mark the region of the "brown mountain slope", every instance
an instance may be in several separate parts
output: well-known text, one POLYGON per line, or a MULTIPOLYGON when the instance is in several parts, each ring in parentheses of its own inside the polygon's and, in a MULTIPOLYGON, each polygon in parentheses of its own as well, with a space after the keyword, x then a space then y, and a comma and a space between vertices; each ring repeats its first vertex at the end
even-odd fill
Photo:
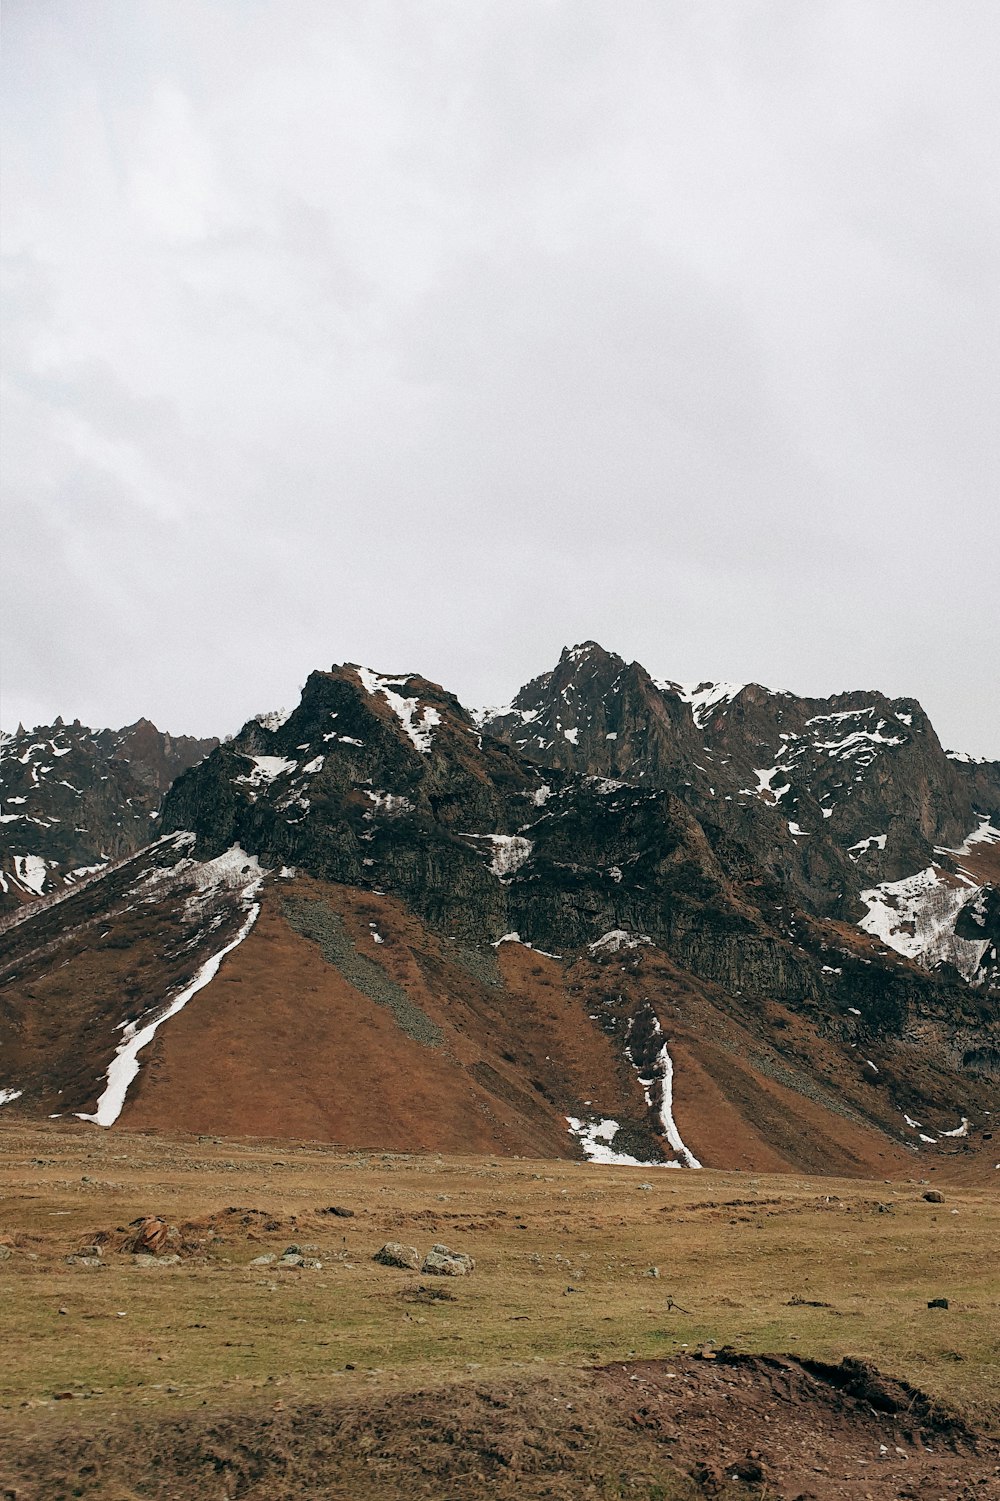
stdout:
MULTIPOLYGON (((474 1150, 528 1156, 579 1156, 589 1126, 609 1128, 591 1141, 648 1167, 694 1159, 705 1166, 904 1175, 944 1165, 974 1175, 991 1167, 981 1131, 922 1144, 901 1116, 904 1097, 928 1128, 951 1129, 956 1121, 927 1103, 955 1096, 954 1074, 922 1054, 905 1059, 885 1041, 866 1037, 860 1046, 826 1035, 809 1015, 761 998, 743 1001, 681 970, 656 946, 608 944, 558 958, 512 942, 476 949, 430 928, 397 898, 305 877, 264 876, 242 852, 206 866, 189 858, 184 838, 162 843, 54 908, 10 929, 0 979, 0 1037, 7 1089, 21 1092, 4 1110, 94 1115, 125 1027, 142 1028, 245 930, 205 984, 149 1036, 115 1122, 126 1128, 300 1137, 397 1150, 474 1150), (664 1133, 662 1049, 672 1066, 672 1123, 689 1157, 664 1133), (865 1058, 878 1052, 878 1074, 865 1058)), ((962 1079, 968 1109, 980 1123, 988 1106, 986 1086, 962 1079)))

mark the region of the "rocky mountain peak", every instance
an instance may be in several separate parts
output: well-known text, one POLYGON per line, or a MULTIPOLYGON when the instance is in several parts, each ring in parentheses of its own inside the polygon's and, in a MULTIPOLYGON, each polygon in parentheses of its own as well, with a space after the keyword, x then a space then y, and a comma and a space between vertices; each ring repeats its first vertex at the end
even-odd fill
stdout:
MULTIPOLYGON (((176 778, 139 854, 115 863, 102 843, 99 871, 57 900, 12 917, 0 1040, 16 1071, 0 1084, 40 1113, 72 1109, 107 1125, 124 1031, 154 1022, 171 1067, 145 1070, 132 1106, 141 1113, 169 1079, 200 1078, 207 1115, 249 1098, 240 1129, 254 1131, 261 1090, 285 1129, 297 1091, 255 1072, 262 1050, 331 1107, 320 1134, 370 1143, 383 1128, 368 1110, 414 1094, 460 1106, 443 1139, 462 1143, 499 1130, 506 1148, 612 1154, 602 1160, 696 1165, 758 1130, 760 1148, 798 1166, 818 1159, 848 1171, 892 1153, 939 1152, 983 1126, 996 1094, 1000 831, 976 797, 987 771, 947 759, 916 703, 863 692, 810 700, 752 685, 657 683, 641 665, 583 642, 522 690, 511 705, 475 720, 446 689, 420 676, 349 664, 311 673, 293 710, 258 715, 176 778), (213 1060, 238 1058, 249 1087, 220 1087, 213 1060), (38 1042, 39 995, 51 1033, 77 1029, 57 1050, 38 1042), (353 1060, 334 1102, 327 1087, 331 1058, 353 1060), (707 1150, 672 1115, 675 1065, 681 1102, 707 1150), (223 961, 226 981, 187 1008, 223 961), (720 1107, 728 1112, 722 1146, 708 1128, 720 1107), (169 1050, 186 1035, 184 1069, 169 1050)), ((63 811, 37 817, 28 788, 57 786, 75 813, 86 751, 99 788, 141 832, 135 759, 153 729, 141 723, 113 733, 47 727, 17 746, 11 811, 59 837, 63 811)), ((46 853, 15 850, 14 877, 45 891, 46 853)), ((163 1119, 191 1119, 188 1097, 163 1119)))

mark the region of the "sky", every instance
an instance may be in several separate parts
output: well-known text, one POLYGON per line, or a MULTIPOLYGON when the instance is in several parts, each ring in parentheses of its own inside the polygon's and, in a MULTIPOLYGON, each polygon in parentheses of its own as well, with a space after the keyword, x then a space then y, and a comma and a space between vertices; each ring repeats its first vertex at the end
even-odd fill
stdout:
POLYGON ((259 710, 293 706, 309 670, 348 660, 437 679, 470 705, 503 702, 570 644, 590 638, 676 681, 752 680, 814 696, 857 687, 919 698, 948 747, 1000 758, 999 94, 1000 8, 991 0, 429 0, 6 0, 3 59, 2 725, 66 719, 119 726, 145 715, 173 733, 228 734, 259 710))

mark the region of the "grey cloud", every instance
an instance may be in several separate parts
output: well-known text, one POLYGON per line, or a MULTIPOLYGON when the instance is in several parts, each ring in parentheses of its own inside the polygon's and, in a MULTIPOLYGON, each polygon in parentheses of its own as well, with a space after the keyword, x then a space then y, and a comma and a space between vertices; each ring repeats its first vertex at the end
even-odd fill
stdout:
POLYGON ((635 4, 430 0, 423 4, 217 3, 15 3, 6 14, 4 723, 63 714, 121 723, 146 713, 174 731, 224 732, 267 704, 291 699, 310 668, 349 657, 428 672, 472 702, 502 699, 572 640, 594 636, 666 676, 748 678, 818 693, 861 684, 921 697, 946 740, 976 753, 1000 755, 997 475, 997 206, 992 159, 999 23, 994 5, 937 0, 635 4))

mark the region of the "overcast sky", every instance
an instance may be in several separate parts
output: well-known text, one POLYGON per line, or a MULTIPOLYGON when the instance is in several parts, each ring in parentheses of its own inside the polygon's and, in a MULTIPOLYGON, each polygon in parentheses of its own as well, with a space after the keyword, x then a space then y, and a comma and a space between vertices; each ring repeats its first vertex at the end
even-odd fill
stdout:
POLYGON ((344 660, 425 673, 473 704, 503 701, 574 642, 593 637, 663 677, 753 680, 814 695, 859 686, 920 698, 949 746, 1000 757, 998 101, 1000 10, 995 0, 529 0, 155 0, 5 0, 3 725, 65 717, 118 726, 145 714, 172 732, 228 733, 259 709, 293 704, 308 670, 344 660))

